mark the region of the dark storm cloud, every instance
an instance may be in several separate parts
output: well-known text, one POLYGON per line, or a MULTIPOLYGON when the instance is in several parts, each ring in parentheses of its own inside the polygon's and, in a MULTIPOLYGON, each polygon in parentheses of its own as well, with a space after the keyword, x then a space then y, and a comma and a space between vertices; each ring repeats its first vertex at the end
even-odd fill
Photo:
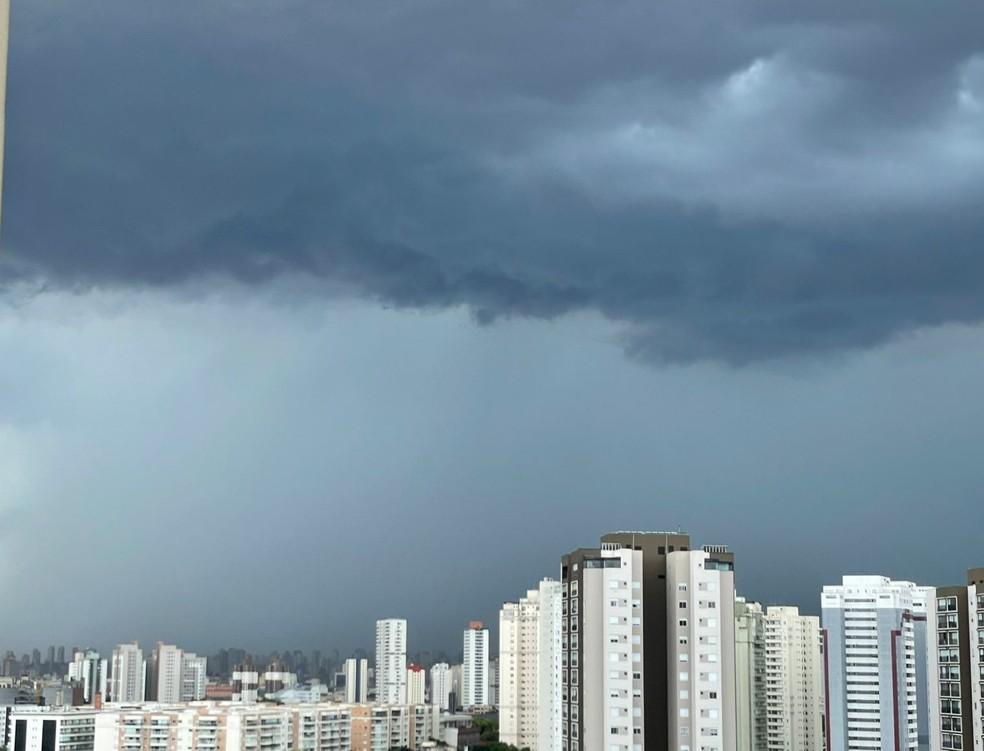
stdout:
POLYGON ((86 5, 48 0, 15 8, 9 106, 5 273, 61 286, 174 286, 201 278, 261 284, 281 275, 305 275, 397 306, 432 308, 466 305, 482 323, 509 316, 551 317, 591 308, 626 324, 626 349, 647 360, 748 362, 869 347, 919 327, 984 319, 984 254, 980 253, 984 197, 984 10, 955 3, 725 3, 696 7, 687 3, 425 2, 411 4, 292 2, 269 7, 226 0, 205 5, 181 0, 157 8, 116 0, 86 5))

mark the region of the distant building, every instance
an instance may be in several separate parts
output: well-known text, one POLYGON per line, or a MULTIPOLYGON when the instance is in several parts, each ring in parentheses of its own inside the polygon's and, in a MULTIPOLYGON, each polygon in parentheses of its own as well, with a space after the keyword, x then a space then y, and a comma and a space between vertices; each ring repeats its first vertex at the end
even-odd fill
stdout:
POLYGON ((425 704, 426 679, 426 671, 420 665, 414 664, 409 664, 407 672, 407 703, 411 705, 425 704))
POLYGON ((430 703, 445 711, 449 710, 450 706, 451 680, 451 669, 448 663, 435 663, 431 668, 430 673, 430 703))
MULTIPOLYGON (((76 651, 73 656, 73 661, 68 665, 67 676, 69 681, 79 686, 83 702, 89 705, 93 702, 97 693, 105 698, 107 694, 107 687, 109 679, 108 661, 100 656, 96 651, 76 651)), ((50 653, 54 654, 53 646, 50 653)))
POLYGON ((403 619, 383 619, 376 622, 375 681, 377 702, 388 704, 405 704, 407 697, 407 621, 403 619))
POLYGON ((185 652, 182 655, 181 688, 180 700, 184 702, 204 700, 207 682, 207 657, 185 652))
POLYGON ((368 699, 368 659, 348 658, 343 665, 345 700, 349 703, 366 703, 368 699))
POLYGON ((114 649, 111 662, 111 676, 109 690, 110 695, 109 701, 116 703, 125 703, 142 702, 146 695, 146 665, 142 651, 135 641, 130 644, 121 644, 114 649))
POLYGON ((481 621, 472 621, 464 632, 463 641, 462 696, 462 705, 467 710, 489 707, 489 633, 481 621))
POLYGON ((259 693, 259 673, 251 666, 245 665, 233 671, 231 683, 231 701, 240 703, 253 704, 258 701, 259 693))

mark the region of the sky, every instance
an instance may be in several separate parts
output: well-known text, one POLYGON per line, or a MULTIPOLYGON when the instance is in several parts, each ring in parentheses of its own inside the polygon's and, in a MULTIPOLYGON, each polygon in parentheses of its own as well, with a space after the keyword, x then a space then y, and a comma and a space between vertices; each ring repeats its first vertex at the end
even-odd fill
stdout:
POLYGON ((0 649, 165 640, 193 649, 371 648, 375 618, 407 617, 411 650, 460 650, 460 630, 473 618, 494 622, 500 605, 558 570, 559 555, 617 529, 685 529, 697 543, 731 545, 739 590, 751 598, 818 611, 819 588, 847 573, 878 573, 928 584, 958 583, 982 559, 980 530, 960 520, 979 512, 984 481, 984 323, 984 7, 952 2, 716 2, 452 0, 325 2, 35 0, 14 3, 9 68, 0 296, 0 649))

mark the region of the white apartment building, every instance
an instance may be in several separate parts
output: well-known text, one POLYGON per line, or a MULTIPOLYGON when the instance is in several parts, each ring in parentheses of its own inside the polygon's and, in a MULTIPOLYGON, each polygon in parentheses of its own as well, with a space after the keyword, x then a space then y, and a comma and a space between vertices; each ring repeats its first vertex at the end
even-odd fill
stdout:
POLYGON ((152 663, 153 668, 150 674, 153 684, 148 692, 148 698, 164 704, 174 704, 181 701, 183 685, 182 679, 183 657, 183 651, 175 645, 170 645, 158 642, 155 648, 152 663))
POLYGON ((19 751, 389 751, 394 748, 422 749, 426 742, 443 737, 440 709, 436 707, 399 705, 305 704, 284 705, 197 702, 190 704, 168 706, 156 703, 105 706, 102 710, 87 708, 56 710, 45 707, 13 707, 10 712, 12 733, 10 747, 19 751))
POLYGON ((747 601, 742 597, 735 597, 735 649, 736 673, 737 751, 764 751, 767 746, 766 695, 766 682, 765 613, 760 603, 747 601))
POLYGON ((844 576, 841 584, 824 586, 821 597, 826 673, 826 707, 830 751, 919 751, 921 734, 928 738, 926 628, 927 600, 932 598, 932 590, 907 581, 896 581, 880 576, 844 576))
POLYGON ((767 735, 767 751, 823 751, 824 745, 823 713, 824 709, 822 649, 819 618, 815 616, 801 615, 796 607, 770 606, 765 613, 765 676, 767 735))
POLYGON ((501 741, 520 748, 528 748, 532 751, 561 751, 560 703, 561 691, 561 584, 555 580, 544 579, 538 589, 531 590, 516 603, 505 603, 500 611, 499 624, 499 674, 500 686, 499 709, 499 733, 501 741))
POLYGON ((67 676, 69 681, 79 684, 82 688, 82 695, 85 703, 92 703, 97 693, 105 699, 107 695, 107 689, 109 678, 109 670, 108 661, 100 656, 96 651, 76 651, 73 656, 73 661, 68 665, 67 676))
POLYGON ((667 575, 668 691, 669 707, 668 748, 672 751, 736 751, 737 745, 734 585, 733 565, 727 548, 705 545, 701 551, 674 551, 667 555, 667 575))
POLYGON ((431 667, 430 674, 430 703, 442 710, 448 711, 450 707, 449 696, 451 692, 451 669, 448 663, 436 663, 431 667))
POLYGON ((182 657, 180 702, 202 701, 205 697, 205 690, 207 683, 207 658, 193 653, 183 652, 182 657))
POLYGON ((345 700, 349 703, 366 703, 368 699, 368 659, 348 658, 343 664, 343 671, 345 683, 345 700))
POLYGON ((414 664, 408 665, 407 676, 407 703, 411 705, 425 704, 426 680, 426 671, 420 665, 414 664))
MULTIPOLYGON (((562 604, 562 720, 564 728, 570 723, 570 734, 562 733, 562 744, 571 751, 641 751, 645 746, 643 613, 643 552, 616 542, 602 542, 600 549, 579 551, 565 557, 567 592, 562 604)), ((653 732, 666 732, 664 727, 653 732)))
POLYGON ((109 701, 116 703, 130 703, 143 701, 146 694, 146 665, 142 651, 135 641, 130 644, 121 644, 114 649, 111 662, 111 674, 109 690, 109 701))
POLYGON ((95 747, 95 724, 98 711, 90 708, 56 709, 45 707, 17 705, 9 710, 9 748, 19 751, 92 751, 95 747))
POLYGON ((489 691, 489 632, 480 621, 472 621, 464 632, 463 641, 462 696, 462 705, 466 710, 490 706, 489 691))
POLYGON ((388 704, 405 704, 407 699, 407 662, 406 658, 407 646, 407 621, 403 619, 383 619, 376 622, 375 674, 376 702, 388 704))

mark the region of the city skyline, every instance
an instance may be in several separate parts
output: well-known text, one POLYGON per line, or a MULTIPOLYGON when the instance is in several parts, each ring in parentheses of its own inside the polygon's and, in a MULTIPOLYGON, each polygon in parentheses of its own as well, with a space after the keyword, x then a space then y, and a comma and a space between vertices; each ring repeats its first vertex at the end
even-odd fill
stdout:
POLYGON ((375 619, 407 618, 410 647, 454 653, 469 620, 496 625, 498 604, 557 574, 557 552, 595 543, 598 530, 670 527, 731 548, 741 562, 735 586, 744 597, 817 614, 817 591, 846 572, 946 585, 979 560, 980 534, 970 525, 947 529, 944 547, 929 543, 945 518, 969 518, 982 503, 984 426, 984 213, 984 6, 944 3, 719 2, 697 14, 686 2, 522 2, 330 3, 302 0, 280 3, 13 2, 7 74, 0 291, 0 641, 29 651, 41 642, 100 646, 161 640, 206 654, 229 644, 255 651, 370 648, 375 619))

